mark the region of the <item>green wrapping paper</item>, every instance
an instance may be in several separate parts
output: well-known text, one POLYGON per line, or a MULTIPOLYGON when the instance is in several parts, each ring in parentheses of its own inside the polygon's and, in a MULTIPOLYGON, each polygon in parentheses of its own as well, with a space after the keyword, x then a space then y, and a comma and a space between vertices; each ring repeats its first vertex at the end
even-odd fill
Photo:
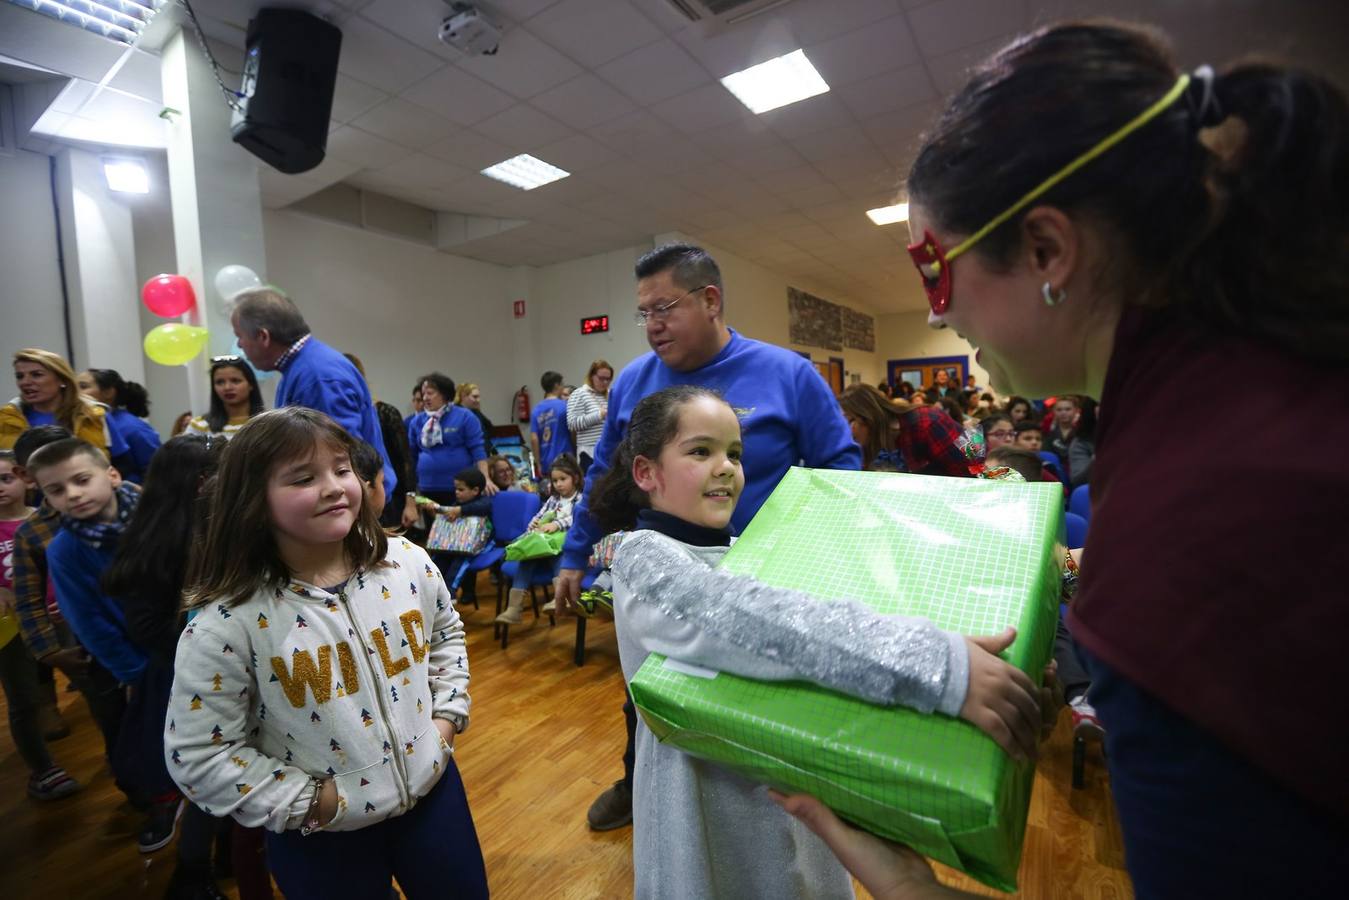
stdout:
MULTIPOLYGON (((895 707, 880 707, 804 682, 760 682, 686 666, 653 653, 629 685, 645 721, 660 741, 783 790, 814 794, 843 817, 876 834, 906 844, 995 888, 1015 890, 1034 767, 1014 763, 987 735, 962 720, 895 707)), ((882 613, 927 617, 942 628, 970 635, 996 634, 1011 624, 1019 636, 1003 657, 1039 682, 1052 651, 1063 558, 1063 494, 1057 484, 1005 483, 930 476, 791 468, 721 563, 728 570, 828 598, 852 598, 882 613)))

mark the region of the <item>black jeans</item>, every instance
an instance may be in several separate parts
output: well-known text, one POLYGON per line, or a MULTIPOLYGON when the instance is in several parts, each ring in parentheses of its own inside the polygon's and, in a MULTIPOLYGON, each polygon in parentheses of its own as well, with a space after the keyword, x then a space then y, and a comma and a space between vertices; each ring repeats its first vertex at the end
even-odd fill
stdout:
POLYGON ((39 664, 34 660, 20 637, 16 634, 0 650, 0 681, 6 698, 8 717, 11 733, 20 755, 33 774, 39 774, 52 767, 53 763, 42 734, 40 711, 47 701, 39 673, 39 664))

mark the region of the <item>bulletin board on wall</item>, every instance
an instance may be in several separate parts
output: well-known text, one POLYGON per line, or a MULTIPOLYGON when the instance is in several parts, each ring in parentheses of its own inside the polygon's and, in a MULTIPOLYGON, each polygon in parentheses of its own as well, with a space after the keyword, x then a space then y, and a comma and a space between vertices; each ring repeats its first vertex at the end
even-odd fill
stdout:
POLYGON ((908 381, 915 389, 931 387, 934 383, 936 372, 940 369, 945 369, 950 377, 950 384, 957 389, 963 388, 969 369, 969 355, 957 356, 913 358, 887 361, 886 371, 888 383, 897 390, 902 381, 908 381))

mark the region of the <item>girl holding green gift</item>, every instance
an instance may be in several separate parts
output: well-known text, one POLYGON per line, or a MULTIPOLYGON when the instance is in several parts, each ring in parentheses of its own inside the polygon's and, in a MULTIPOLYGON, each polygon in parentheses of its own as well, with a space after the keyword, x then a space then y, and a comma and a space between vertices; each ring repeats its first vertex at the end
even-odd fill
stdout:
MULTIPOLYGON (((571 524, 575 504, 579 500, 583 477, 576 459, 566 452, 553 460, 549 473, 553 492, 529 523, 524 539, 536 534, 562 537, 571 524)), ((522 611, 530 586, 539 572, 546 569, 556 578, 563 541, 558 540, 549 556, 521 559, 512 581, 507 607, 495 620, 501 624, 519 624, 522 620, 522 611)))
MULTIPOLYGON (((613 558, 615 612, 623 672, 630 681, 650 653, 759 680, 805 680, 872 702, 965 718, 986 732, 1015 758, 1034 756, 1041 717, 1036 689, 1026 675, 994 655, 1012 643, 1014 629, 994 637, 970 638, 940 630, 926 620, 878 614, 851 600, 823 603, 799 591, 778 588, 715 567, 731 543, 728 525, 744 484, 740 424, 732 408, 711 390, 679 385, 652 394, 637 404, 612 466, 595 489, 592 510, 607 530, 631 530, 613 558)), ((634 793, 634 863, 637 899, 699 897, 852 898, 851 878, 823 842, 773 804, 764 786, 660 743, 643 721, 638 727, 634 793)))

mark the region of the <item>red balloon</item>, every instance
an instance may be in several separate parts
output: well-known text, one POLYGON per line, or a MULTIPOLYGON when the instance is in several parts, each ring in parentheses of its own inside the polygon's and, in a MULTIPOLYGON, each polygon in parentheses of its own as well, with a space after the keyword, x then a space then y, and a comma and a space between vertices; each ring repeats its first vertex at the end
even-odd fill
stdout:
POLYGON ((142 289, 142 298, 147 308, 157 315, 168 318, 180 316, 193 308, 196 303, 195 292, 189 279, 181 275, 173 274, 160 274, 147 281, 142 289))

